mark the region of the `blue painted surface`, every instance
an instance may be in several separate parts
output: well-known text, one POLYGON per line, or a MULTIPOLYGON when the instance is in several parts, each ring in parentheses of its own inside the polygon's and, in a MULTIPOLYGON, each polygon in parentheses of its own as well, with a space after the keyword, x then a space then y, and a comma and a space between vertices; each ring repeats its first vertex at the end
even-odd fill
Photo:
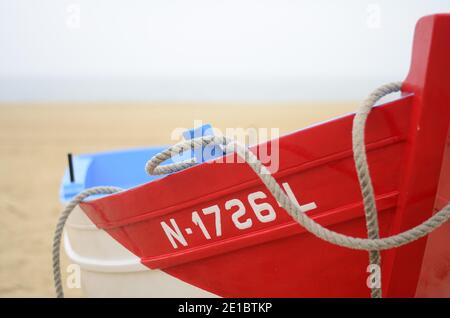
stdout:
MULTIPOLYGON (((159 147, 145 148, 106 152, 73 156, 73 161, 75 181, 71 184, 68 167, 65 171, 60 189, 60 198, 61 202, 66 203, 69 201, 81 191, 88 188, 98 186, 116 186, 122 188, 127 189, 153 181, 164 176, 151 176, 146 173, 145 168, 146 162, 157 153, 167 148, 165 145, 159 147)), ((176 157, 172 160, 168 160, 162 164, 186 160, 191 157, 191 153, 187 152, 185 154, 176 157)))
MULTIPOLYGON (((165 176, 152 176, 147 174, 145 170, 145 165, 148 160, 158 153, 168 148, 167 145, 158 147, 144 148, 88 154, 73 156, 74 182, 70 182, 69 169, 65 171, 60 189, 60 198, 61 202, 66 203, 79 193, 88 188, 99 186, 114 186, 127 189, 141 185, 163 177, 165 176)), ((185 152, 161 164, 165 164, 184 161, 194 157, 197 163, 201 163, 221 156, 224 154, 222 150, 219 146, 208 146, 185 152)), ((213 134, 213 130, 211 125, 208 124, 186 131, 183 135, 185 139, 190 139, 213 134)), ((101 195, 88 198, 90 199, 96 198, 101 195)))

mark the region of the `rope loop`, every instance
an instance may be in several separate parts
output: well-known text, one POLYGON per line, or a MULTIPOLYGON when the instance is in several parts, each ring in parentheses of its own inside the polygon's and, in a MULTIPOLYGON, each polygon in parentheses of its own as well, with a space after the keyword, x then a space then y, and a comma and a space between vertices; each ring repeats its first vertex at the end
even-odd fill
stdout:
POLYGON ((145 165, 145 171, 150 175, 159 175, 172 173, 186 169, 197 164, 196 160, 194 158, 181 162, 163 165, 161 163, 185 152, 185 151, 192 150, 210 145, 224 145, 229 144, 229 140, 225 137, 213 136, 205 136, 182 141, 153 156, 145 165))

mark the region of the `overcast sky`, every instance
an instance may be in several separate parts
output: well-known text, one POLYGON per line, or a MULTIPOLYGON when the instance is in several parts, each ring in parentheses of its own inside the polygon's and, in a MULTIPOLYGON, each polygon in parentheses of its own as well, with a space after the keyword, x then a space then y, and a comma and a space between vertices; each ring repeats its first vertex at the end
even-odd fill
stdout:
POLYGON ((78 101, 213 100, 286 101, 309 100, 345 100, 361 98, 377 85, 394 80, 402 80, 406 75, 409 65, 414 25, 419 17, 436 12, 450 12, 450 1, 391 0, 381 1, 351 0, 342 1, 307 0, 100 0, 65 1, 61 0, 0 0, 0 101, 78 101))

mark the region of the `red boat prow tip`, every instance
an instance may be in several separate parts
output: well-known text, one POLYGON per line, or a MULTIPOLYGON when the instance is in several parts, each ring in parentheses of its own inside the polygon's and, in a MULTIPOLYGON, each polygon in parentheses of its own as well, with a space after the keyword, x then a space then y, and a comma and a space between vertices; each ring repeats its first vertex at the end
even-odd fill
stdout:
MULTIPOLYGON (((151 269, 161 269, 176 278, 219 296, 232 297, 369 297, 371 292, 367 285, 367 252, 348 249, 329 244, 315 237, 295 222, 278 204, 248 165, 244 163, 224 164, 205 163, 120 193, 82 203, 81 208, 98 228, 103 229, 130 251, 139 257, 142 263, 151 269)), ((421 18, 416 27, 410 72, 403 84, 401 98, 374 108, 369 117, 366 128, 368 159, 379 212, 379 224, 382 237, 401 232, 421 223, 450 200, 450 14, 439 14, 421 18)), ((279 184, 302 205, 308 204, 308 214, 321 224, 337 232, 358 237, 367 237, 361 194, 352 156, 351 130, 353 114, 295 132, 268 143, 279 142, 279 169, 274 175, 279 184)), ((450 238, 450 225, 446 224, 431 235, 402 247, 382 252, 383 287, 384 296, 401 297, 450 295, 450 287, 440 286, 442 280, 436 279, 436 275, 450 275, 448 243, 441 243, 450 238)))

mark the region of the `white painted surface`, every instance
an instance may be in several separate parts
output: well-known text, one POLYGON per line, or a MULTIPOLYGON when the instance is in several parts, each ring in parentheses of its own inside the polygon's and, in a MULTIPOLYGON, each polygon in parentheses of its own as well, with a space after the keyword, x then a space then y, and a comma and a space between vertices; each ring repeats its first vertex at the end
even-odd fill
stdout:
POLYGON ((81 284, 84 294, 88 297, 218 297, 213 294, 171 276, 160 270, 152 270, 141 264, 139 258, 116 241, 104 231, 97 228, 82 211, 79 207, 76 207, 67 221, 64 239, 64 247, 67 254, 72 263, 80 265, 81 271, 81 284))

